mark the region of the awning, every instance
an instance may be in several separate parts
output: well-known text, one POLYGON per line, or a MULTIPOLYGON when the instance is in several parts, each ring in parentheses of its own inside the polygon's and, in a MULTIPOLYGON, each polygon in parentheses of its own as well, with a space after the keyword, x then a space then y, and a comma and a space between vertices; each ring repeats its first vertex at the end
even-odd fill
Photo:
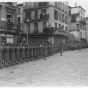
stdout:
POLYGON ((77 40, 73 34, 70 34, 69 41, 74 41, 72 42, 76 41, 77 41, 77 40))

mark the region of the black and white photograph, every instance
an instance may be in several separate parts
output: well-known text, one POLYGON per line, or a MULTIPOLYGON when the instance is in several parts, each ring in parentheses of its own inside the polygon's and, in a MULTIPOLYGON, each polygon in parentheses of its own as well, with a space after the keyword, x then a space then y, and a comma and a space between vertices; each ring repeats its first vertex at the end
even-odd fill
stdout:
POLYGON ((5 1, 1 0, 0 3, 0 87, 45 87, 72 86, 88 86, 88 1, 86 0, 66 0, 68 1, 62 0, 58 0, 54 1, 50 0, 49 1, 45 1, 39 0, 41 1, 34 0, 20 1, 8 1, 10 0, 5 1))

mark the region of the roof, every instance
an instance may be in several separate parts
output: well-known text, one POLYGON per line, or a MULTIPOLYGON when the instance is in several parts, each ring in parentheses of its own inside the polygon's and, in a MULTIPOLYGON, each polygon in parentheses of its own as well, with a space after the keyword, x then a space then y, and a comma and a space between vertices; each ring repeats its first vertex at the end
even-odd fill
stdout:
POLYGON ((71 8, 82 8, 85 12, 87 11, 80 6, 73 7, 69 6, 71 8))
POLYGON ((23 3, 19 4, 16 5, 18 6, 23 6, 23 3))
POLYGON ((70 34, 69 40, 72 41, 76 41, 76 39, 74 35, 72 34, 70 34))

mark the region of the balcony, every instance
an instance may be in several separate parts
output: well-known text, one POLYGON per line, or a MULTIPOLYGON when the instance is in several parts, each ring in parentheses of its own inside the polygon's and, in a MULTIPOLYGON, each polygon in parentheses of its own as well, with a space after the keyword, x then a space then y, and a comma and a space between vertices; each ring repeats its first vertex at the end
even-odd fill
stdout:
POLYGON ((76 21, 76 19, 72 20, 71 19, 71 23, 75 23, 76 21))
POLYGON ((54 27, 48 28, 47 27, 43 29, 43 33, 54 33, 55 32, 55 28, 54 27))
POLYGON ((84 20, 80 20, 82 21, 78 21, 81 23, 85 25, 86 25, 86 21, 84 20))
POLYGON ((0 26, 1 30, 0 31, 4 32, 8 32, 12 33, 10 32, 14 33, 18 31, 19 29, 17 26, 17 24, 15 24, 12 22, 8 22, 0 21, 0 26))
POLYGON ((27 17, 24 18, 24 22, 27 23, 39 21, 48 20, 49 18, 49 14, 40 14, 40 17, 37 19, 29 19, 29 22, 27 22, 27 17))
POLYGON ((42 20, 47 19, 49 18, 49 14, 40 14, 40 19, 44 19, 42 20))
POLYGON ((21 31, 23 27, 23 25, 24 24, 20 23, 18 24, 17 25, 17 30, 21 31))
POLYGON ((14 29, 15 24, 12 23, 14 22, 7 22, 1 21, 0 23, 0 27, 8 29, 14 29))
POLYGON ((80 31, 79 27, 73 26, 75 27, 69 27, 69 32, 76 31, 80 31))
POLYGON ((38 29, 34 29, 33 32, 34 33, 38 33, 38 29))
POLYGON ((68 33, 64 30, 59 30, 59 28, 56 28, 52 27, 50 28, 45 28, 43 29, 43 33, 49 34, 60 35, 64 36, 68 36, 68 33))

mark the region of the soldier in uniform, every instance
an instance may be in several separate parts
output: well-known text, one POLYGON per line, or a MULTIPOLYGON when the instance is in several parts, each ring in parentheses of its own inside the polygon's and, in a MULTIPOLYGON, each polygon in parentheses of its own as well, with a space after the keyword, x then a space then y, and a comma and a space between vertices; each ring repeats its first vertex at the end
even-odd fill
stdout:
POLYGON ((46 60, 46 44, 44 44, 43 47, 43 52, 44 60, 46 60))
POLYGON ((79 51, 81 51, 81 43, 79 43, 79 51))
POLYGON ((86 47, 85 42, 84 44, 84 50, 86 47))
POLYGON ((60 53, 62 57, 63 49, 63 44, 61 44, 60 49, 60 53))
POLYGON ((40 58, 42 58, 42 44, 40 44, 39 47, 40 58))

